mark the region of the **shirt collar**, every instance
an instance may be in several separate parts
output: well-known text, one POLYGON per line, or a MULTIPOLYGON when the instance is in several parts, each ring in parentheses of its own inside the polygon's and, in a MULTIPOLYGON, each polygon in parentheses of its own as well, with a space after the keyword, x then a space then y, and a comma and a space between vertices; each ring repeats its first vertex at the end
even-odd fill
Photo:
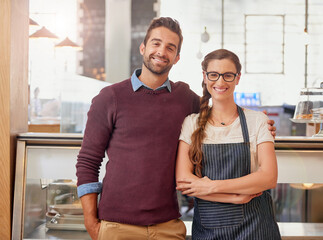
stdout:
MULTIPOLYGON (((140 81, 138 77, 140 76, 142 70, 140 69, 136 69, 132 75, 131 77, 131 81, 132 87, 134 92, 138 90, 142 86, 151 90, 154 90, 144 84, 142 81, 140 81)), ((169 80, 167 77, 167 80, 159 87, 155 90, 159 90, 166 87, 170 93, 171 91, 171 85, 169 80)))

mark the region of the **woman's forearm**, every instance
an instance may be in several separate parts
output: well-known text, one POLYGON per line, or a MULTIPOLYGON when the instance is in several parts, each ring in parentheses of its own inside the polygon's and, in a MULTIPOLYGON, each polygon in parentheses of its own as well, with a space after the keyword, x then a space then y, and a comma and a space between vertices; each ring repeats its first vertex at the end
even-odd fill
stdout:
POLYGON ((209 201, 216 202, 226 203, 239 204, 243 204, 247 203, 255 197, 259 196, 263 193, 257 193, 259 194, 253 194, 251 195, 247 194, 248 195, 242 194, 211 194, 203 196, 197 196, 198 198, 209 201))
POLYGON ((265 143, 258 146, 258 155, 259 167, 257 171, 242 177, 232 179, 222 180, 211 180, 207 177, 199 178, 194 177, 190 177, 186 174, 177 178, 177 184, 180 189, 182 189, 183 194, 195 196, 204 196, 212 194, 224 193, 243 194, 255 194, 275 187, 277 183, 277 163, 275 154, 274 149, 274 145, 271 143, 265 143))
POLYGON ((214 202, 231 203, 235 203, 234 200, 234 198, 238 195, 236 194, 223 194, 219 193, 221 194, 212 194, 201 196, 195 196, 201 199, 214 202))
POLYGON ((216 193, 224 193, 247 194, 254 194, 270 189, 275 188, 277 183, 277 177, 275 174, 271 174, 260 170, 250 174, 243 177, 233 179, 221 180, 214 180, 211 186, 210 185, 211 191, 209 192, 216 193))
MULTIPOLYGON (((188 153, 189 145, 184 142, 180 141, 177 159, 176 172, 176 176, 177 190, 180 190, 184 195, 200 197, 205 196, 211 197, 210 195, 217 198, 210 198, 210 201, 218 201, 217 196, 212 194, 238 194, 253 195, 275 187, 277 182, 277 164, 274 149, 274 145, 271 143, 258 144, 258 155, 259 167, 257 171, 248 175, 239 178, 224 180, 211 180, 207 177, 200 178, 193 174, 193 166, 188 157, 188 153)), ((223 195, 221 195, 222 201, 230 201, 223 195)))
MULTIPOLYGON (((228 203, 239 204, 243 204, 248 202, 255 197, 256 197, 262 194, 260 190, 254 194, 246 194, 226 193, 210 193, 205 195, 201 195, 187 194, 190 196, 198 197, 198 198, 209 201, 215 202, 228 203)), ((182 184, 180 179, 189 179, 192 181, 202 181, 204 180, 189 172, 187 172, 183 175, 179 175, 178 177, 178 181, 179 179, 177 190, 181 191, 182 193, 186 191, 186 188, 181 188, 182 184)))
POLYGON ((259 176, 259 173, 255 174, 251 174, 247 176, 240 178, 224 180, 210 180, 208 177, 200 178, 195 175, 191 174, 187 174, 181 178, 178 178, 177 185, 176 189, 182 192, 183 195, 194 196, 208 201, 228 203, 232 203, 237 204, 249 202, 250 200, 264 191, 271 188, 274 188, 276 184, 276 179, 271 180, 273 185, 269 185, 265 177, 261 173, 260 176, 264 179, 256 184, 254 184, 255 179, 259 176))
POLYGON ((212 188, 212 192, 217 193, 226 193, 249 194, 254 194, 266 190, 271 189, 276 187, 278 174, 277 167, 277 162, 274 148, 274 144, 270 142, 265 142, 257 146, 258 157, 259 167, 257 171, 242 177, 238 178, 225 180, 215 181, 212 188))

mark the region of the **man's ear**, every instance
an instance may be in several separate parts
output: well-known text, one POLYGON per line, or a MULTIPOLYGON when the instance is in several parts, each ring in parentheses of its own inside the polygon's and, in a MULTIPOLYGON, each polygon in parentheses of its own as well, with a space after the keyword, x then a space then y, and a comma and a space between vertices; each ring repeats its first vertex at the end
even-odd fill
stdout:
POLYGON ((145 50, 145 46, 143 42, 142 42, 139 47, 140 54, 143 55, 145 50))
POLYGON ((180 59, 180 54, 177 54, 176 58, 175 59, 174 64, 176 64, 180 59))

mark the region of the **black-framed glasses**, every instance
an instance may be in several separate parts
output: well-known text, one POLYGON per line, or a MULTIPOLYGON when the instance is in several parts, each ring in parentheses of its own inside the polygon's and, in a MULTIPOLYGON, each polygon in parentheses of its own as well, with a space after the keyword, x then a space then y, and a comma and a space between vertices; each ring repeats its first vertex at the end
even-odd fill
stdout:
POLYGON ((223 74, 216 72, 212 71, 210 72, 205 72, 206 76, 207 76, 208 80, 212 81, 216 81, 222 76, 224 81, 229 82, 230 82, 234 81, 236 77, 239 74, 237 73, 228 72, 222 73, 223 74))

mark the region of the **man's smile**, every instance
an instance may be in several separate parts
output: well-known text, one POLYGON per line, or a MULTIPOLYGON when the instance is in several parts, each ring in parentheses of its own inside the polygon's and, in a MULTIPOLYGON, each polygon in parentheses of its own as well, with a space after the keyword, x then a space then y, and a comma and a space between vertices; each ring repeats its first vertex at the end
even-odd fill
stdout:
POLYGON ((156 56, 151 56, 151 60, 152 58, 155 62, 160 63, 168 63, 168 61, 164 58, 163 58, 156 56))

